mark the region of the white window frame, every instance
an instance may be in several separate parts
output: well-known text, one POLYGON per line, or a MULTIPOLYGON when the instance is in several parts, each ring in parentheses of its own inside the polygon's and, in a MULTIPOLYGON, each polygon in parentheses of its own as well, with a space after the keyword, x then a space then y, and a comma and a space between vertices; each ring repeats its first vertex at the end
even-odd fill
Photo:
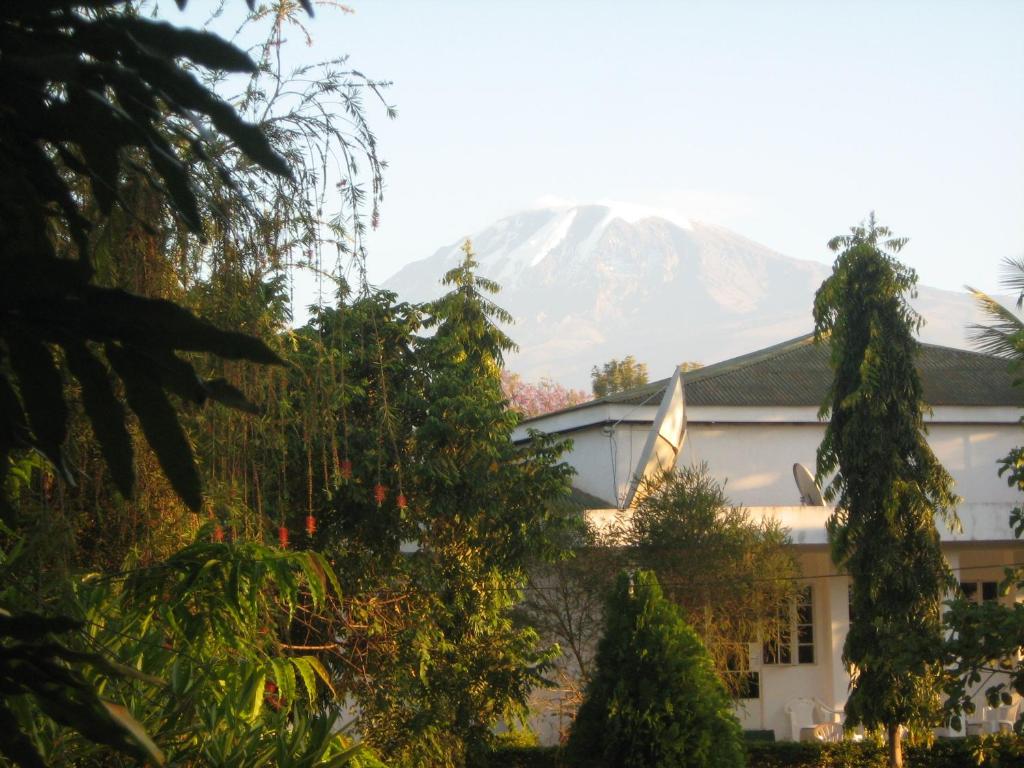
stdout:
POLYGON ((799 594, 789 607, 787 621, 775 638, 769 638, 763 641, 761 664, 766 667, 814 665, 817 661, 814 616, 815 612, 814 601, 815 593, 813 585, 805 584, 800 589, 799 594))

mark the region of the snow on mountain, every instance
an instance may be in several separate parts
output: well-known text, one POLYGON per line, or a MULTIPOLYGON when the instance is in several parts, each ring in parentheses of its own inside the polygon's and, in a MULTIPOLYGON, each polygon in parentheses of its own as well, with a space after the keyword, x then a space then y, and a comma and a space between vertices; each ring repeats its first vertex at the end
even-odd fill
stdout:
MULTIPOLYGON (((587 205, 529 210, 504 218, 471 236, 482 275, 496 280, 503 288, 497 299, 517 320, 509 331, 521 350, 508 361, 511 368, 530 380, 548 376, 566 385, 588 388, 591 367, 630 354, 647 363, 651 378, 668 377, 676 364, 683 361, 715 362, 811 331, 813 293, 831 270, 825 264, 788 257, 723 228, 694 221, 673 222, 632 206, 587 205)), ((924 341, 965 348, 965 326, 980 319, 968 294, 921 287, 915 305, 927 321, 921 336, 924 341)), ((439 278, 462 259, 461 239, 422 260, 408 265, 383 284, 406 301, 426 301, 443 293, 439 278)))

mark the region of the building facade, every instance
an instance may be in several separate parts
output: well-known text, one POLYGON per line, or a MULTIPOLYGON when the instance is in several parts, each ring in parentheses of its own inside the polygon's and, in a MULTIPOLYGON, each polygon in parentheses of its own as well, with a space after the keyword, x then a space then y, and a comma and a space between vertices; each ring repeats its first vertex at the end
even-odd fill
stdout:
MULTIPOLYGON (((738 701, 737 714, 746 730, 772 730, 778 740, 799 737, 799 726, 840 718, 850 682, 841 657, 849 622, 849 580, 831 563, 825 523, 832 510, 802 493, 794 479, 795 463, 813 471, 825 426, 818 414, 831 380, 827 349, 807 336, 694 371, 677 371, 671 378, 524 422, 517 438, 532 428, 573 439, 567 461, 577 470, 576 487, 603 502, 587 513, 597 523, 628 512, 639 480, 665 467, 706 464, 711 475, 724 485, 730 500, 753 516, 776 519, 788 529, 802 568, 801 604, 794 606, 788 647, 767 652, 760 642, 749 646, 755 697, 738 701)), ((998 461, 1024 440, 1020 422, 1024 393, 1014 385, 1005 360, 962 350, 922 344, 918 367, 930 413, 926 418, 929 445, 956 482, 962 531, 940 526, 944 554, 970 599, 1013 601, 1017 596, 999 597, 996 587, 1006 566, 1024 564, 1024 544, 1014 538, 1008 514, 1022 499, 998 474, 998 461)), ((544 739, 552 741, 566 720, 555 723, 538 722, 544 739)), ((980 699, 975 720, 985 714, 980 699)))

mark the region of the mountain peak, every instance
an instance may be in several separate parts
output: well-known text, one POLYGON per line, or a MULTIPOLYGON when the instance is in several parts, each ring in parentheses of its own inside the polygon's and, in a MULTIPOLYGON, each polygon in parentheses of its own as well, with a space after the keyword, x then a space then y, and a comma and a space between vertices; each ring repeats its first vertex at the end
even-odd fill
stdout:
MULTIPOLYGON (((510 333, 522 351, 509 361, 510 367, 531 380, 547 376, 569 386, 585 386, 592 366, 631 354, 646 363, 653 376, 669 375, 675 364, 682 359, 711 363, 805 333, 812 327, 813 294, 829 272, 827 264, 790 258, 722 227, 691 221, 677 221, 649 208, 621 203, 554 205, 509 215, 471 235, 481 274, 503 286, 497 301, 517 319, 510 333)), ((968 295, 921 287, 916 307, 929 321, 924 330, 925 341, 963 347, 965 324, 978 319, 968 295)), ((441 295, 440 277, 462 259, 461 238, 424 259, 406 266, 384 284, 406 301, 426 301, 441 295)))

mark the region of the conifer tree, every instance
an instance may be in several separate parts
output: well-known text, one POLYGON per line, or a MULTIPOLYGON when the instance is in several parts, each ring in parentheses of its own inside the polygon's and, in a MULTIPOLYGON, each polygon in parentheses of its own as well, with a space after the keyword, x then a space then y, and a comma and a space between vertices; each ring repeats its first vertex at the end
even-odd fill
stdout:
POLYGON ((572 764, 612 768, 737 768, 745 764, 740 727, 732 713, 729 698, 698 635, 663 596, 654 573, 641 570, 633 580, 621 573, 606 607, 607 626, 596 656, 597 668, 571 732, 568 747, 572 764))
MULTIPOLYGON (((540 683, 549 655, 534 630, 514 622, 512 612, 521 596, 527 563, 543 557, 560 523, 553 501, 567 497, 572 469, 558 460, 563 449, 541 436, 518 447, 510 439, 520 417, 507 407, 500 380, 503 357, 514 345, 497 324, 511 318, 490 299, 499 286, 475 274, 476 263, 467 241, 464 260, 443 277, 449 293, 423 308, 425 325, 434 335, 416 340, 414 356, 420 371, 420 404, 396 416, 397 443, 401 451, 401 478, 407 505, 387 527, 416 536, 417 552, 388 566, 399 570, 389 578, 411 596, 414 619, 393 640, 393 648, 370 659, 373 688, 358 695, 369 740, 394 765, 461 765, 491 745, 493 727, 500 718, 509 723, 525 718, 527 696, 540 683)), ((390 500, 370 514, 390 508, 390 500)))
POLYGON ((890 766, 903 765, 898 731, 903 724, 930 724, 938 718, 942 599, 953 577, 941 554, 935 514, 955 521, 953 482, 926 442, 922 388, 915 366, 918 344, 914 337, 922 321, 908 303, 916 284, 916 274, 895 258, 907 240, 892 237, 888 228, 876 224, 873 213, 867 222, 828 242, 838 254, 832 274, 816 293, 814 309, 816 339, 830 343, 834 377, 821 415, 831 417, 817 455, 818 482, 827 481, 826 498, 837 503, 828 527, 834 561, 852 576, 852 621, 844 649, 844 660, 851 672, 851 692, 846 708, 847 723, 887 729, 890 766))

